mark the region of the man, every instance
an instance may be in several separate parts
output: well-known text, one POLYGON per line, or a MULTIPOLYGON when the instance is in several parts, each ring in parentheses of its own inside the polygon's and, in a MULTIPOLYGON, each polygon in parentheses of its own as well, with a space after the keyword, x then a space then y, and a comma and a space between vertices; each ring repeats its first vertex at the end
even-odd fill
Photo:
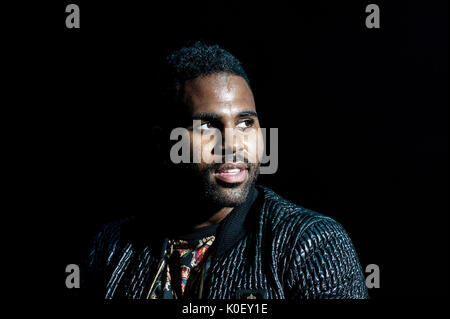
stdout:
POLYGON ((195 298, 267 298, 271 299, 354 298, 367 298, 368 294, 360 264, 350 239, 340 224, 330 218, 291 203, 269 189, 255 184, 259 170, 263 145, 254 98, 247 77, 238 59, 219 47, 197 43, 172 53, 166 60, 167 90, 163 110, 170 121, 159 132, 159 148, 164 157, 154 176, 163 176, 158 183, 161 192, 170 193, 172 198, 146 216, 129 218, 108 224, 98 233, 89 261, 89 289, 103 298, 172 299, 195 298), (182 135, 189 140, 189 162, 176 163, 167 134, 176 127, 184 128, 182 135), (210 131, 221 134, 204 134, 210 131))

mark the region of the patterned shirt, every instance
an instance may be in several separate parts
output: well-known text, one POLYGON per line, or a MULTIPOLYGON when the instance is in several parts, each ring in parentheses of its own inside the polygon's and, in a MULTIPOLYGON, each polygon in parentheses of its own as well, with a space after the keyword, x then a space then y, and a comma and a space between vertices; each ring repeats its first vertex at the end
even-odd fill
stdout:
POLYGON ((168 257, 168 261, 157 284, 150 297, 152 299, 177 299, 185 297, 189 297, 198 298, 199 286, 202 279, 204 268, 206 261, 212 254, 212 249, 210 249, 215 239, 215 234, 218 225, 213 225, 196 229, 192 232, 175 240, 169 241, 168 257))

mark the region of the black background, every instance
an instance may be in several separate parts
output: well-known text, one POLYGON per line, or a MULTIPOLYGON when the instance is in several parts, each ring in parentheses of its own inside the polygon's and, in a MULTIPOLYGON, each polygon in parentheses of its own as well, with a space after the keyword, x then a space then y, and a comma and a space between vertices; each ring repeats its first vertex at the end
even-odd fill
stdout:
POLYGON ((28 200, 33 208, 29 221, 46 243, 33 249, 37 256, 51 256, 42 263, 46 269, 44 283, 50 297, 75 298, 65 287, 65 265, 80 262, 94 231, 104 222, 116 217, 134 213, 163 214, 161 208, 177 194, 157 194, 157 173, 151 167, 150 129, 158 102, 154 90, 158 79, 155 72, 162 57, 186 40, 200 40, 221 45, 241 60, 251 81, 262 126, 279 128, 279 167, 276 174, 261 176, 260 183, 270 187, 289 200, 332 217, 344 225, 353 241, 363 266, 374 263, 381 267, 381 288, 369 290, 373 299, 408 297, 438 297, 448 292, 448 2, 374 1, 381 9, 381 29, 367 29, 365 8, 370 2, 319 1, 294 7, 286 4, 249 4, 221 2, 213 4, 170 3, 166 5, 143 2, 79 1, 41 4, 33 9, 22 9, 31 17, 24 22, 15 21, 11 26, 25 31, 21 37, 12 37, 14 45, 21 46, 21 75, 13 79, 31 87, 17 95, 17 101, 27 101, 27 108, 18 107, 23 117, 33 122, 27 164, 33 178, 27 186, 37 198, 28 200), (65 5, 77 2, 81 11, 81 29, 65 29, 65 5))

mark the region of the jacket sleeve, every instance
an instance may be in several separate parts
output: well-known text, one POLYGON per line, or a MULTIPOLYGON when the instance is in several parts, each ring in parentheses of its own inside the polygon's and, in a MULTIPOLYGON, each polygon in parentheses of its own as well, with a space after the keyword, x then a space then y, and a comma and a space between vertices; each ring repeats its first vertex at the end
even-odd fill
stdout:
POLYGON ((295 243, 286 280, 289 290, 286 297, 294 299, 365 299, 369 298, 364 276, 356 252, 348 235, 342 226, 331 218, 322 217, 300 233, 295 243))
POLYGON ((84 276, 82 276, 82 284, 84 288, 82 296, 90 299, 93 298, 104 298, 104 295, 109 262, 117 248, 120 232, 121 221, 117 221, 115 222, 111 222, 102 226, 93 238, 88 257, 84 260, 84 276))

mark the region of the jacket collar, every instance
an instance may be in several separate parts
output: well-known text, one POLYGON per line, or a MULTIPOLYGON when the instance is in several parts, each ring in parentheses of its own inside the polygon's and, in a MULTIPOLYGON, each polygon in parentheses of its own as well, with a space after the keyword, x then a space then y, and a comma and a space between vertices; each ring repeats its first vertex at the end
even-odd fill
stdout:
POLYGON ((248 223, 246 221, 250 211, 255 211, 252 207, 258 196, 258 190, 254 187, 252 187, 245 202, 239 206, 235 207, 222 221, 219 226, 214 243, 215 247, 215 258, 218 258, 226 253, 230 249, 246 234, 249 229, 248 223))
MULTIPOLYGON (((223 255, 237 243, 251 228, 254 224, 249 221, 254 219, 249 216, 259 212, 258 207, 262 204, 256 204, 258 196, 259 192, 256 187, 252 187, 245 202, 239 206, 235 207, 221 222, 218 227, 214 243, 215 249, 215 259, 223 255)), ((153 247, 163 259, 168 245, 168 238, 159 236, 153 237, 152 232, 148 232, 148 223, 137 218, 133 218, 123 231, 122 236, 133 241, 135 245, 144 247, 146 243, 153 247)), ((259 196, 260 198, 265 196, 259 196)))

